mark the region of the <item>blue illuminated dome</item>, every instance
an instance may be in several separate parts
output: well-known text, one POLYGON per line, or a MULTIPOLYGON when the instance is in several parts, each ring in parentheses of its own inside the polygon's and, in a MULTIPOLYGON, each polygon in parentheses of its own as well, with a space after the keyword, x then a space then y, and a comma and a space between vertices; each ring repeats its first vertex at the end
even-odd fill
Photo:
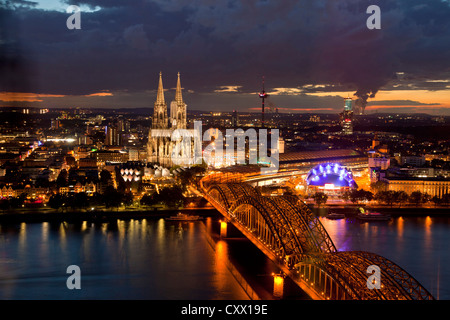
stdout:
POLYGON ((353 188, 357 188, 357 185, 353 179, 352 173, 350 172, 339 164, 335 163, 326 163, 324 164, 320 164, 311 169, 307 176, 306 181, 309 187, 310 186, 322 187, 326 185, 335 187, 353 188))

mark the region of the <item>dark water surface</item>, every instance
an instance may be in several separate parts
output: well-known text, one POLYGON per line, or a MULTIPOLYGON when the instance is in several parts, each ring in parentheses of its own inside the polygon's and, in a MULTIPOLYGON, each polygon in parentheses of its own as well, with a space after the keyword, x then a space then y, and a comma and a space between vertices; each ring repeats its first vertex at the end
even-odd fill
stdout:
MULTIPOLYGON (((229 251, 233 252, 235 265, 247 258, 248 240, 238 238, 212 245, 210 236, 211 224, 218 222, 210 218, 206 220, 186 223, 172 222, 156 219, 121 220, 105 223, 25 223, 0 225, 0 299, 170 299, 175 300, 249 299, 227 267, 229 251), (66 272, 68 265, 78 265, 81 271, 81 290, 69 290, 65 283, 69 276, 66 272)), ((411 217, 395 218, 391 221, 369 222, 362 223, 354 219, 330 220, 320 217, 322 222, 339 250, 363 250, 379 254, 395 262, 412 275, 437 298, 450 300, 450 218, 430 217, 411 217)), ((270 283, 271 264, 259 258, 261 262, 255 261, 261 267, 254 278, 270 283)))
POLYGON ((450 300, 450 217, 418 217, 406 216, 404 217, 395 217, 389 221, 378 221, 362 222, 357 219, 348 218, 339 220, 331 220, 321 217, 320 219, 339 251, 360 250, 376 253, 396 263, 416 279, 436 298, 443 300, 450 300))
POLYGON ((23 223, 16 225, 2 225, 0 231, 0 299, 198 299, 249 299, 221 261, 224 257, 217 253, 205 239, 205 224, 199 221, 190 223, 168 222, 163 219, 118 220, 113 223, 92 224, 87 222, 77 224, 65 223, 23 223), (81 290, 69 290, 66 285, 66 280, 72 274, 67 274, 66 270, 69 265, 78 265, 81 271, 81 290))

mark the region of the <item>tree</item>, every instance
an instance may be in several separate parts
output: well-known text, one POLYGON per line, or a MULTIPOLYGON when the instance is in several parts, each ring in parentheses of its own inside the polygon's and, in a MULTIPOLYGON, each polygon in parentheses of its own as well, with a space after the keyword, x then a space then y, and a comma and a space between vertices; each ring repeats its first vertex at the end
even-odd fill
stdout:
POLYGON ((48 188, 50 186, 50 182, 49 181, 48 176, 38 176, 35 183, 35 187, 39 187, 48 188))
POLYGON ((4 199, 0 200, 0 208, 4 211, 9 209, 10 205, 9 200, 7 199, 4 199))
POLYGON ((165 205, 169 207, 177 207, 182 205, 184 201, 184 198, 183 193, 181 187, 175 185, 175 186, 164 188, 159 193, 153 193, 157 200, 157 202, 165 205))
POLYGON ((110 172, 108 170, 104 169, 100 172, 100 182, 105 185, 109 185, 112 184, 112 176, 110 172))
POLYGON ((144 195, 140 201, 141 205, 145 205, 150 206, 158 204, 164 205, 168 207, 178 207, 184 204, 185 197, 184 199, 182 188, 179 186, 175 185, 171 187, 162 188, 159 192, 155 192, 151 195, 144 195))
POLYGON ((437 196, 435 196, 431 198, 431 200, 435 205, 435 207, 441 204, 442 204, 443 200, 437 196))
POLYGON ((372 182, 370 185, 370 189, 371 189, 376 193, 383 191, 386 191, 387 187, 387 183, 385 181, 379 180, 380 181, 372 182))
POLYGON ((9 198, 9 204, 11 208, 21 208, 24 203, 27 196, 27 194, 25 193, 23 193, 16 197, 9 198))
POLYGON ((156 198, 152 196, 154 195, 149 195, 145 194, 140 200, 140 204, 142 205, 149 206, 155 205, 157 202, 156 203, 156 198))
POLYGON ((66 187, 68 182, 68 174, 66 169, 62 169, 64 170, 61 170, 56 180, 56 184, 58 188, 62 187, 66 187))
POLYGON ((117 191, 114 187, 110 186, 107 186, 103 195, 103 200, 104 204, 107 208, 112 207, 116 207, 118 208, 121 204, 123 200, 123 194, 117 191))
POLYGON ((59 210, 62 206, 64 202, 64 197, 62 194, 56 193, 58 194, 53 194, 49 199, 48 204, 51 208, 59 210))
POLYGON ((431 195, 425 192, 424 194, 423 192, 422 198, 422 202, 425 203, 429 202, 431 199, 431 195))
POLYGON ((394 198, 395 198, 395 202, 398 202, 400 207, 402 203, 403 204, 407 202, 409 197, 407 193, 404 191, 395 191, 394 198))
POLYGON ((354 203, 358 203, 360 201, 365 201, 363 200, 371 201, 373 198, 373 193, 369 191, 362 189, 358 190, 354 189, 350 191, 348 195, 349 199, 354 203))
POLYGON ((347 190, 343 192, 340 196, 341 199, 347 202, 348 201, 350 200, 350 194, 351 192, 347 190))
POLYGON ((97 192, 96 192, 90 197, 89 201, 89 204, 94 207, 96 206, 100 206, 104 204, 104 203, 103 195, 97 192))
POLYGON ((442 198, 442 204, 447 205, 450 203, 450 194, 447 194, 447 193, 443 195, 442 198))
POLYGON ((409 199, 410 202, 416 204, 414 205, 418 206, 423 203, 424 199, 422 192, 418 191, 415 191, 410 194, 409 199))
POLYGON ((178 178, 180 182, 183 189, 184 190, 186 190, 187 186, 191 184, 196 184, 201 177, 205 174, 207 168, 206 164, 202 163, 201 165, 195 165, 190 168, 183 170, 178 174, 178 178))
POLYGON ((391 208, 396 201, 396 195, 394 191, 390 190, 388 191, 382 191, 378 192, 375 196, 375 200, 376 200, 379 202, 383 202, 386 204, 391 206, 391 208))
POLYGON ((71 168, 68 172, 68 179, 67 177, 68 183, 69 185, 73 184, 73 185, 77 183, 80 179, 80 177, 78 173, 78 170, 74 168, 71 168))
POLYGON ((89 206, 89 200, 88 195, 84 192, 78 192, 80 193, 75 193, 74 198, 74 207, 77 208, 85 208, 89 206))
POLYGON ((328 195, 322 192, 316 192, 313 196, 313 198, 315 202, 320 208, 321 204, 325 204, 326 203, 328 199, 328 195))
POLYGON ((124 206, 129 206, 133 204, 133 194, 131 192, 127 192, 123 194, 123 199, 122 199, 124 204, 126 205, 124 206))

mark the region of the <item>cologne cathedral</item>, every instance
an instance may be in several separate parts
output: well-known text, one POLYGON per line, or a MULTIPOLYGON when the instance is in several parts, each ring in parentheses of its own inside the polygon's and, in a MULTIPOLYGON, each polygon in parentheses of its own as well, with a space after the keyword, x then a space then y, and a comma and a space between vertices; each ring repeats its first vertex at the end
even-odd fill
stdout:
POLYGON ((147 148, 147 157, 148 162, 158 164, 163 167, 169 168, 175 165, 188 166, 193 164, 192 156, 193 154, 193 139, 186 139, 186 137, 179 137, 175 134, 181 132, 192 134, 191 130, 187 130, 187 106, 184 102, 182 96, 182 91, 180 79, 180 73, 178 73, 178 77, 175 96, 175 100, 170 103, 170 111, 168 114, 167 106, 164 96, 164 92, 162 78, 162 74, 160 71, 156 102, 154 104, 154 109, 151 128, 149 134, 147 148))

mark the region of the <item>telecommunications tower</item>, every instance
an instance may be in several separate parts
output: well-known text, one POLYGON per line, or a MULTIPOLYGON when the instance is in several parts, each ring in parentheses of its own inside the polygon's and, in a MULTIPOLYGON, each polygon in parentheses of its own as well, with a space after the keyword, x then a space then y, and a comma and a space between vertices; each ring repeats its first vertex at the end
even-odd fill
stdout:
POLYGON ((268 96, 268 95, 265 91, 264 77, 263 75, 262 82, 262 90, 259 94, 259 96, 262 100, 262 112, 261 125, 264 129, 265 123, 265 117, 264 119, 265 113, 265 100, 268 96))

